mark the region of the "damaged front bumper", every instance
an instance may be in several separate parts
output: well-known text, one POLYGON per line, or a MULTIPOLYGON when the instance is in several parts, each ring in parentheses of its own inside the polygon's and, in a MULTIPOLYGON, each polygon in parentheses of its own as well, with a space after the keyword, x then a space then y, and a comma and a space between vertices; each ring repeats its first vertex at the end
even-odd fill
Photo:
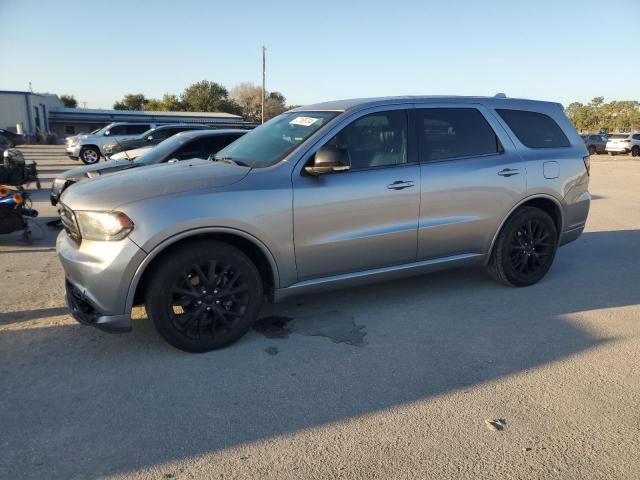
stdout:
POLYGON ((70 313, 75 320, 82 324, 95 327, 110 333, 124 333, 132 330, 130 314, 113 315, 104 315, 100 313, 88 298, 84 295, 80 289, 76 287, 66 280, 65 284, 66 292, 66 300, 70 313))
POLYGON ((131 330, 130 308, 126 301, 135 271, 146 255, 137 245, 127 238, 119 241, 101 242, 82 240, 80 244, 71 238, 64 229, 59 235, 57 241, 57 252, 65 272, 66 301, 73 317, 80 323, 93 326, 109 332, 125 332, 131 330))

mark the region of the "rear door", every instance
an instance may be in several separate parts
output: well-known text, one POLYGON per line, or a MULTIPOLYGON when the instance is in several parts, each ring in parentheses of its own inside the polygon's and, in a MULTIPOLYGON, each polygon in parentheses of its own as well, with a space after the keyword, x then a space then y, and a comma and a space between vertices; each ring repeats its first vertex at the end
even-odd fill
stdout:
POLYGON ((418 260, 429 259, 462 254, 482 254, 487 252, 501 221, 524 194, 526 187, 526 172, 522 161, 509 137, 496 119, 485 107, 477 105, 419 106, 413 110, 413 130, 419 154, 422 184, 418 239, 418 260))

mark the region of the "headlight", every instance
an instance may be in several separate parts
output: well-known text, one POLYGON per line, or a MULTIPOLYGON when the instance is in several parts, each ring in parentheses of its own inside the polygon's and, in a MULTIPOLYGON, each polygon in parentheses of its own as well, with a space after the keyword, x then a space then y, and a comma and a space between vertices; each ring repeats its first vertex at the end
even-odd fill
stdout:
POLYGON ((106 145, 103 147, 104 153, 111 153, 113 149, 113 146, 109 145, 106 145))
POLYGON ((104 241, 115 241, 123 239, 133 230, 134 224, 124 213, 119 212, 81 211, 76 211, 75 214, 79 227, 82 239, 104 241))

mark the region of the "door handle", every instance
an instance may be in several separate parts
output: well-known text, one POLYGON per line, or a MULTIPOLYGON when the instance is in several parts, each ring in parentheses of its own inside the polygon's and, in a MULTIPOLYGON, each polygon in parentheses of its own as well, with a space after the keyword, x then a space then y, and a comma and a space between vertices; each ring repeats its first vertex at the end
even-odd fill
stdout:
POLYGON ((414 182, 410 181, 396 181, 386 187, 389 189, 398 190, 399 190, 412 187, 414 186, 414 182))
POLYGON ((520 172, 520 171, 516 169, 506 168, 498 172, 498 175, 505 177, 509 177, 514 175, 518 175, 520 172))

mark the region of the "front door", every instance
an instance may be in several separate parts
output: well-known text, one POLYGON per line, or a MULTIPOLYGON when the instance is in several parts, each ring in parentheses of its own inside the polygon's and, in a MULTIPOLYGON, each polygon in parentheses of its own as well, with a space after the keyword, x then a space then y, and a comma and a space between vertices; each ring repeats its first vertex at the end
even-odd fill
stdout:
MULTIPOLYGON (((316 176, 294 174, 294 235, 296 262, 299 280, 333 275, 411 262, 416 260, 417 229, 420 195, 420 169, 417 163, 411 163, 408 148, 408 114, 406 110, 391 110, 367 114, 353 121, 324 144, 347 150, 351 163, 350 171, 316 176)), ((308 161, 313 161, 313 154, 308 161)))
POLYGON ((493 238, 502 220, 524 194, 526 187, 526 172, 525 167, 512 142, 495 118, 483 106, 464 106, 417 108, 412 113, 421 164, 421 204, 418 235, 418 259, 422 260, 462 254, 483 254, 488 252, 493 238))

